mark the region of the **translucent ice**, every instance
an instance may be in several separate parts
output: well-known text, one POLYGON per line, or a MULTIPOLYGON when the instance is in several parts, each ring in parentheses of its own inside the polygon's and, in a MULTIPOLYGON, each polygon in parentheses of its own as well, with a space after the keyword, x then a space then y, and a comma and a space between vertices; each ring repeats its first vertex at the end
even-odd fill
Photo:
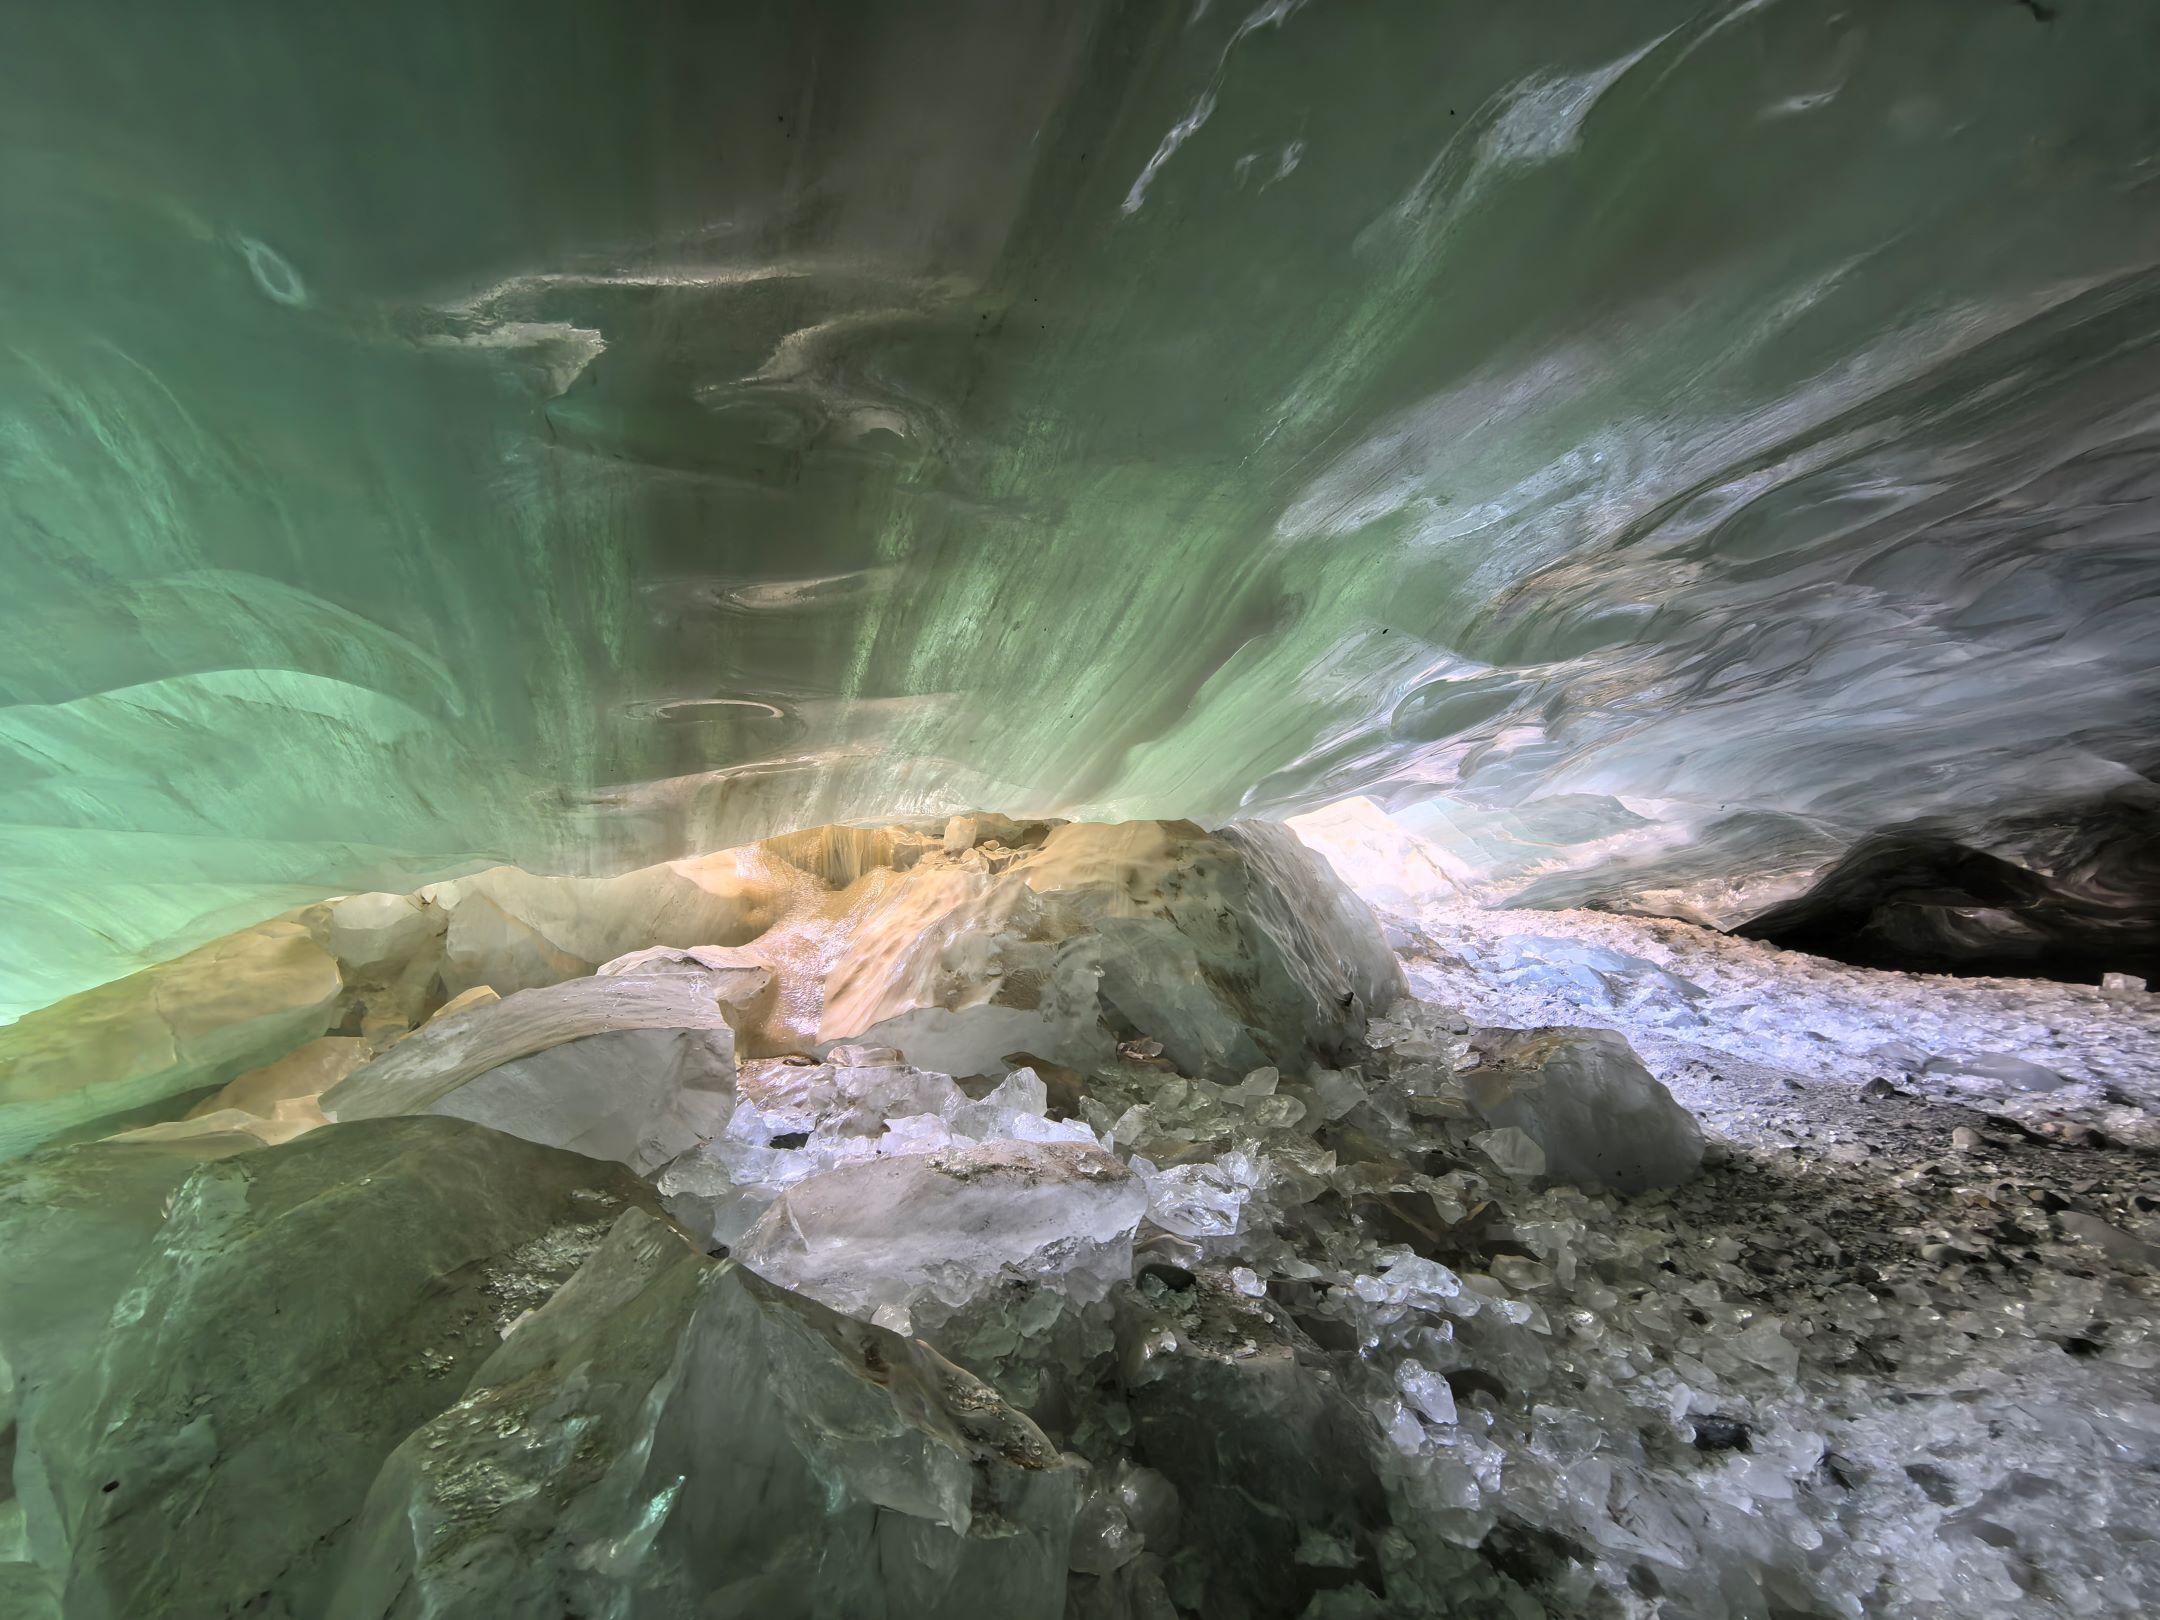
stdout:
POLYGON ((1054 1279, 1060 1290, 1092 1298, 1130 1271, 1132 1231, 1149 1205, 1145 1186, 1117 1160, 1095 1149, 1059 1144, 1002 1143, 869 1161, 816 1175, 790 1187, 743 1239, 735 1254, 753 1270, 853 1315, 904 1324, 925 1302, 956 1308, 1007 1276, 1054 1279))
POLYGON ((1483 1061, 1465 1077, 1471 1099, 1479 1114, 1493 1127, 1517 1129, 1542 1152, 1546 1175, 1625 1193, 1678 1184, 1692 1177, 1702 1164, 1703 1138, 1697 1122, 1641 1064, 1624 1038, 1607 1030, 1549 1029, 1518 1032, 1491 1031, 1478 1046, 1483 1061))
POLYGON ((100 1214, 74 1234, 94 1248, 23 1241, 26 1215, 0 1190, 0 1216, 16 1234, 0 1250, 8 1309, 0 1314, 0 1347, 9 1363, 36 1376, 20 1415, 15 1472, 29 1516, 32 1557, 61 1583, 64 1614, 107 1620, 142 1614, 241 1610, 269 1591, 289 1614, 322 1614, 355 1517, 379 1465, 406 1434, 455 1400, 517 1306, 542 1302, 592 1248, 617 1212, 652 1195, 623 1170, 451 1119, 393 1119, 325 1129, 291 1144, 188 1165, 175 1147, 103 1144, 36 1159, 12 1172, 6 1191, 52 1200, 92 1194, 100 1214))
POLYGON ((517 994, 426 1025, 322 1094, 321 1109, 330 1119, 349 1120, 427 1112, 466 1118, 540 1142, 617 1160, 641 1171, 653 1170, 723 1128, 733 1103, 734 1035, 710 977, 702 973, 661 972, 581 979, 517 994))
POLYGON ((329 1612, 334 1620, 377 1620, 414 1611, 448 1616, 699 1611, 717 1598, 759 1614, 1034 1615, 1058 1611, 1078 1504, 1079 1471, 993 1392, 919 1343, 839 1316, 734 1264, 709 1261, 664 1225, 634 1210, 624 1215, 579 1272, 480 1365, 461 1397, 389 1457, 353 1533, 358 1548, 329 1612))

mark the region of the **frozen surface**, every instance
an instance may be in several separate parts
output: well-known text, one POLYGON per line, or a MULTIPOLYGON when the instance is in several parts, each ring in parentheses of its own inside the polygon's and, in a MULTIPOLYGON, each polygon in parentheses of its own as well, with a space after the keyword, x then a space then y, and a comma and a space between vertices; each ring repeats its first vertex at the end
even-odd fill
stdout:
POLYGON ((35 1620, 145 1613, 187 1589, 296 1615, 678 1614, 714 1598, 758 1614, 982 1612, 1050 1620, 1280 1620, 2141 1617, 2159 1605, 2160 1185, 2151 1177, 2160 1011, 2143 989, 1883 974, 1667 921, 1478 909, 1406 856, 1422 835, 1370 809, 1332 826, 1386 872, 1375 918, 1278 833, 1028 825, 983 814, 917 828, 828 829, 596 884, 495 873, 480 888, 329 907, 340 984, 319 1034, 168 1117, 0 1167, 0 1408, 13 1458, 0 1513, 0 1595, 35 1620), (934 1063, 983 1012, 1067 1043, 962 1070, 934 1063), (548 986, 450 997, 459 917, 474 894, 489 906, 463 960, 511 983, 548 961, 588 967, 548 986), (721 940, 639 939, 634 897, 676 896, 651 933, 703 918, 721 940), (725 1072, 646 1051, 650 1039, 711 1041, 725 1072), (489 1123, 426 1116, 469 1094, 489 1123), (396 1117, 319 1121, 365 1099, 396 1117))

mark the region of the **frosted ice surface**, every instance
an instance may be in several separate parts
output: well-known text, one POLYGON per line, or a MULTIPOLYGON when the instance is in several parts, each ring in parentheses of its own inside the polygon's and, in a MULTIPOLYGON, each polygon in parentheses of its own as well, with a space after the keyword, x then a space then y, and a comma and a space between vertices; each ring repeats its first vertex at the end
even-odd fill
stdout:
POLYGON ((997 1143, 863 1162, 818 1174, 788 1187, 734 1251, 751 1270, 851 1314, 904 1324, 923 1303, 958 1307, 1007 1276, 1055 1279, 1060 1288, 1081 1297, 1099 1297, 1111 1282, 1130 1273, 1130 1238, 1149 1201, 1145 1186, 1120 1161, 1096 1149, 1060 1144, 997 1143))

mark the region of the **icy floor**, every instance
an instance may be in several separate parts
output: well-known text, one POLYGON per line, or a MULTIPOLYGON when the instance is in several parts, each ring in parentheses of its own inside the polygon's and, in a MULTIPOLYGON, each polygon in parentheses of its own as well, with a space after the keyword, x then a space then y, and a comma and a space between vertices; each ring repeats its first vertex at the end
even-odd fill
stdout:
MULTIPOLYGON (((2036 981, 1952 979, 1856 969, 1675 923, 1604 915, 1431 908, 1389 922, 1416 994, 1493 1025, 1576 1024, 1617 1029, 1703 1123, 1711 1141, 1708 1173, 1668 1198, 1600 1205, 1690 1304, 1673 1340, 1647 1358, 1679 1370, 1681 1407, 1734 1420, 1736 1428, 1694 1431, 1711 1468, 1641 1457, 1631 1485, 1594 1471, 1579 1503, 1582 1542, 1601 1542, 1647 1497, 1734 1505, 1764 1530, 1761 1568, 1799 1557, 1785 1595, 1734 1594, 1734 1613, 2149 1614, 2160 1610, 2160 1342, 2153 1337, 2160 1184, 2151 1155, 2160 1087, 2160 997, 2104 997, 2095 989, 2036 981), (1778 1324, 1759 1376, 1690 1376, 1722 1334, 1728 1348, 1764 1319, 1778 1324)), ((1607 1320, 1640 1367, 1666 1325, 1656 1314, 1629 1327, 1624 1309, 1607 1320)), ((1581 1594, 1587 1613, 1612 1598, 1589 1581, 1581 1594)), ((1513 1205, 1518 1230, 1539 1211, 1513 1205)))
MULTIPOLYGON (((1861 971, 1663 921, 1417 903, 1400 833, 1371 810, 1357 818, 1379 922, 1279 830, 995 823, 817 832, 595 885, 506 873, 417 897, 355 896, 38 1020, 28 1055, 64 1077, 86 1052, 157 1057, 164 1012, 238 979, 237 1009, 332 1029, 170 1120, 25 1158, 0 1177, 0 1441, 34 1489, 0 1502, 0 1615, 254 1611, 269 1592, 288 1614, 698 1613, 747 1572, 817 1613, 1064 1615, 1067 1620, 1908 1620, 2160 1614, 2160 1005, 2140 993, 1861 971), (787 1496, 674 1508, 683 1481, 724 1493, 767 1453, 802 1458, 787 1496), (438 1332, 426 1303, 484 1283, 464 1333, 438 1332), (761 929, 754 946, 655 946, 654 915, 716 940, 761 929), (910 1581, 839 1549, 891 1532, 910 1581), (326 1378, 314 1329, 374 1359, 326 1378), (697 1415, 720 1369, 744 1369, 722 1407, 697 1415), (282 1211, 331 1208, 331 1237, 282 1211)), ((72 1093, 19 1087, 18 1117, 46 1132, 81 1112, 72 1093)))
POLYGON ((1938 1100, 2001 1112, 2031 1123, 2086 1124, 2127 1142, 2160 1146, 2160 994, 2103 995, 2097 988, 2039 980, 1956 978, 1861 969, 1676 922, 1594 913, 1430 907, 1413 920, 1396 913, 1388 919, 1418 996, 1460 1006, 1480 1023, 1573 1023, 1621 1030, 1690 1105, 1712 1117, 1734 1105, 1712 1077, 1736 1060, 1791 1084, 1860 1085, 1877 1076, 1938 1100))

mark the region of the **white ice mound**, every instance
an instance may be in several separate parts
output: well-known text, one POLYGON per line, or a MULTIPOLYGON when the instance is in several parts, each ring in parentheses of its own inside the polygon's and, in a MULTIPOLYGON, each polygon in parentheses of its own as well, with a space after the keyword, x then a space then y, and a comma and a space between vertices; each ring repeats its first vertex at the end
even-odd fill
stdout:
POLYGON ((912 1312, 928 1303, 956 1309, 1005 1278, 1055 1279, 1061 1291, 1091 1299, 1131 1273, 1131 1237, 1148 1204, 1146 1187, 1121 1162, 1100 1150, 1069 1144, 1002 1142, 869 1161, 812 1176, 790 1188, 746 1235, 735 1256, 760 1275, 852 1315, 906 1328, 912 1312))
POLYGON ((1403 994, 1402 975, 1368 908, 1286 830, 1273 824, 1237 823, 1210 834, 1188 821, 1057 825, 1034 848, 994 861, 972 848, 957 857, 931 851, 859 915, 825 978, 816 1032, 822 1041, 862 1038, 900 1047, 916 1061, 959 1075, 1002 1072, 1004 1055, 1021 1050, 1078 1067, 1105 1060, 1120 1036, 1151 1036, 1183 1073, 1231 1079, 1265 1063, 1297 1070, 1334 1059, 1362 1033, 1365 1019, 1403 994))
MULTIPOLYGON (((1471 1103, 1495 1132, 1518 1131, 1543 1154, 1543 1173, 1554 1179, 1630 1193, 1680 1184, 1700 1171, 1704 1145, 1699 1124, 1643 1066, 1625 1039, 1612 1031, 1574 1028, 1481 1031, 1473 1048, 1481 1061, 1464 1076, 1471 1103)), ((1492 1146, 1504 1157, 1520 1146, 1504 1136, 1492 1146)))
POLYGON ((588 978, 523 992, 428 1024, 324 1092, 320 1105, 327 1118, 346 1121, 425 1112, 464 1118, 533 1141, 620 1162, 648 1173, 723 1128, 733 1103, 734 1035, 711 974, 692 970, 588 978))
POLYGON ((1289 818, 1285 824, 1304 844, 1322 856, 1341 880, 1383 913, 1415 916, 1421 907, 1456 901, 1474 883, 1476 874, 1457 857, 1384 812, 1372 799, 1358 796, 1289 818))

